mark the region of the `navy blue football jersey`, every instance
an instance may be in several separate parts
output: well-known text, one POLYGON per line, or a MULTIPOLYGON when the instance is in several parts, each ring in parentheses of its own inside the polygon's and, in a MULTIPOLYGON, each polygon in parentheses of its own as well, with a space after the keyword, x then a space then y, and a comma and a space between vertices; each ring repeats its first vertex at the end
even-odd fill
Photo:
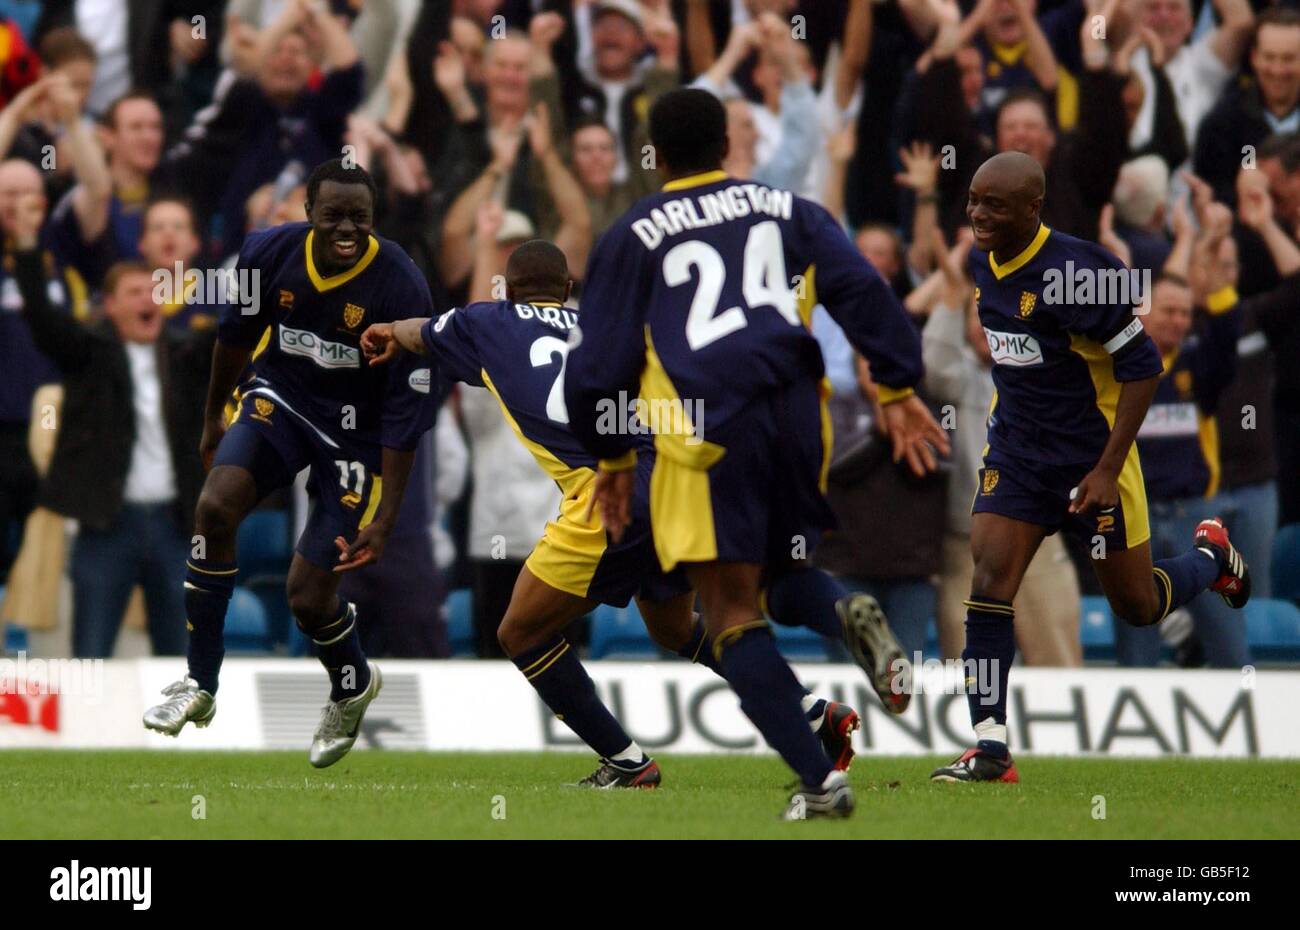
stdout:
POLYGON ((676 402, 693 411, 691 440, 707 440, 710 428, 721 427, 757 398, 800 380, 823 378, 824 361, 809 328, 812 309, 820 301, 871 365, 873 377, 887 389, 910 389, 921 377, 920 341, 891 288, 858 252, 826 209, 799 196, 715 171, 670 182, 662 191, 640 200, 605 233, 594 248, 584 281, 581 321, 565 372, 565 390, 575 435, 600 458, 614 460, 634 446, 628 437, 599 427, 600 407, 621 390, 657 402, 676 402))
POLYGON ((431 424, 436 410, 430 394, 429 370, 418 356, 406 355, 389 365, 370 367, 359 346, 360 336, 370 324, 433 314, 428 286, 412 260, 396 243, 371 235, 363 255, 350 269, 332 276, 320 275, 311 256, 312 229, 308 223, 293 223, 250 234, 245 241, 234 272, 242 293, 224 307, 218 326, 218 341, 231 346, 254 347, 253 376, 259 395, 271 398, 326 436, 335 437, 344 429, 353 441, 410 451, 431 424))
POLYGON ((439 378, 488 388, 496 397, 513 429, 547 474, 554 479, 566 495, 592 476, 597 461, 571 434, 562 386, 569 336, 579 317, 578 312, 555 303, 520 303, 499 301, 474 303, 447 312, 423 325, 422 337, 433 361, 433 370, 439 378))
POLYGON ((1217 492, 1220 474, 1218 425, 1214 414, 1222 395, 1237 373, 1237 344, 1240 333, 1240 313, 1230 308, 1227 312, 1211 312, 1202 333, 1189 335, 1181 346, 1163 359, 1164 372, 1137 438, 1149 499, 1160 501, 1212 496, 1217 492))
POLYGON ((1121 383, 1160 375, 1161 358, 1134 311, 1136 296, 1126 266, 1097 243, 1080 240, 1042 225, 1032 243, 1018 256, 999 266, 991 254, 972 248, 969 259, 978 312, 992 354, 995 394, 988 421, 989 450, 1025 460, 1053 464, 1095 464, 1106 446, 1114 420, 1121 383))

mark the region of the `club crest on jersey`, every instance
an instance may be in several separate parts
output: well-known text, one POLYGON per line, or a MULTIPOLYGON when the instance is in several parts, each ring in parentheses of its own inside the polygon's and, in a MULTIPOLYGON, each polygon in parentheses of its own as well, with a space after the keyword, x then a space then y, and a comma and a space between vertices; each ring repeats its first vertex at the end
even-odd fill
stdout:
POLYGON ((279 292, 279 306, 286 309, 292 309, 294 301, 294 294, 290 291, 282 289, 279 292))
POLYGON ((343 312, 343 320, 346 328, 350 330, 359 326, 363 319, 365 314, 364 308, 348 302, 344 307, 343 312))
POLYGON ((360 504, 362 498, 360 494, 354 491, 348 491, 341 496, 340 500, 343 506, 354 509, 360 504))
POLYGON ((275 406, 272 401, 257 396, 254 400, 254 407, 255 411, 254 418, 263 422, 269 423, 269 417, 273 413, 275 406))
POLYGON ((1028 318, 1036 307, 1037 295, 1031 292, 1023 291, 1020 296, 1019 305, 1019 315, 1021 319, 1028 318))
POLYGON ((987 495, 992 493, 997 485, 999 480, 999 473, 997 469, 984 469, 982 483, 982 494, 987 495))

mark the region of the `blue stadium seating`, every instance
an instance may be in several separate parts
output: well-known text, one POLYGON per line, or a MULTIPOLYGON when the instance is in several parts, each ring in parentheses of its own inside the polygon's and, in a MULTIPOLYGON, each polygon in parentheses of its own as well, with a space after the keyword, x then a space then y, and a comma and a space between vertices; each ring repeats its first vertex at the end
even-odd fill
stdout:
POLYGON ((1245 607, 1248 640, 1253 658, 1258 661, 1300 661, 1300 608, 1289 601, 1277 599, 1252 599, 1245 607))
POLYGON ((1273 545, 1271 579, 1273 596, 1300 603, 1300 523, 1293 523, 1280 528, 1275 536, 1273 545))
POLYGON ((291 527, 289 511, 281 509, 254 510, 248 515, 240 526, 237 539, 238 560, 241 573, 245 578, 263 574, 286 574, 292 557, 291 527))
POLYGON ((448 640, 453 657, 471 657, 475 655, 475 635, 472 620, 472 592, 468 589, 456 589, 449 592, 444 605, 444 615, 446 620, 448 640))
POLYGON ((259 598, 265 611, 271 647, 284 646, 291 655, 306 655, 306 642, 294 625, 285 594, 285 585, 293 551, 290 512, 279 508, 253 511, 241 524, 237 540, 240 584, 259 598))
POLYGON ((246 588, 237 587, 233 592, 224 627, 225 646, 228 653, 262 653, 270 650, 272 646, 266 610, 258 597, 246 588))
POLYGON ((594 659, 614 658, 623 659, 655 659, 661 657, 663 651, 650 639, 635 603, 631 602, 626 608, 618 608, 601 604, 591 613, 590 656, 594 659))
POLYGON ((826 661, 828 657, 826 642, 821 635, 804 626, 787 626, 772 621, 771 625, 779 651, 787 660, 800 661, 826 661))
MULTIPOLYGON (((28 651, 28 633, 26 628, 16 623, 6 623, 3 628, 3 639, 0 643, 0 654, 8 653, 13 654, 20 652, 28 651)), ((2 603, 5 595, 5 586, 0 584, 0 603, 2 603)))
POLYGON ((1115 642, 1114 619, 1108 602, 1104 597, 1092 596, 1081 597, 1081 641, 1085 659, 1090 660, 1110 660, 1115 658, 1115 642))

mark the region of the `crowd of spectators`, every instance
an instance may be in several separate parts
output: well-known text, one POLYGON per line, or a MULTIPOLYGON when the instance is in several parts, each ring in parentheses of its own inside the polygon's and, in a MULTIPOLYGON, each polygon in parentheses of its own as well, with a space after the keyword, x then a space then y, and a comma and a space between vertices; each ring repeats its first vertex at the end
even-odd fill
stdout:
MULTIPOLYGON (((34 507, 74 521, 71 649, 79 656, 111 655, 132 587, 143 586, 154 651, 183 651, 182 569, 201 471, 196 436, 216 308, 176 288, 160 297, 155 282, 232 265, 246 232, 304 218, 305 177, 318 162, 347 153, 374 174, 379 192, 375 232, 400 242, 427 277, 438 309, 501 296, 505 260, 520 242, 543 236, 563 249, 579 287, 591 244, 630 204, 659 185, 646 126, 649 105, 666 90, 691 83, 719 96, 728 115, 727 171, 819 200, 893 287, 921 333, 927 372, 922 390, 956 440, 939 475, 917 480, 889 460, 869 369, 823 310, 812 321, 835 392, 830 497, 843 526, 818 552, 823 566, 880 598, 908 652, 923 648, 933 619, 942 655, 960 655, 970 573, 969 512, 993 382, 967 270, 966 187, 976 167, 995 151, 1022 150, 1042 164, 1048 182, 1043 220, 1054 229, 1101 243, 1154 282, 1141 319, 1167 361, 1162 393, 1137 442, 1147 469, 1155 556, 1182 549, 1202 515, 1222 514, 1253 569, 1255 596, 1268 596, 1269 556, 1278 526, 1300 521, 1300 16, 1294 0, 488 0, 0 0, 0 582, 13 562, 34 507), (53 460, 41 475, 27 447, 34 428, 58 429, 53 460), (36 389, 52 382, 64 386, 59 416, 45 417, 36 389), (1241 300, 1226 309, 1209 298, 1231 284, 1241 300)), ((411 495, 401 571, 352 583, 391 655, 445 655, 436 600, 450 587, 472 588, 480 653, 488 655, 517 570, 559 500, 484 390, 462 387, 446 403, 411 495), (401 588, 414 572, 430 579, 416 591, 401 588)), ((1079 594, 1093 584, 1087 552, 1051 536, 1031 568, 1016 608, 1019 651, 1030 665, 1079 665, 1079 594)), ((1207 593, 1191 605, 1190 621, 1122 632, 1116 645, 1121 664, 1155 665, 1165 638, 1182 663, 1239 666, 1250 660, 1243 624, 1207 593)))

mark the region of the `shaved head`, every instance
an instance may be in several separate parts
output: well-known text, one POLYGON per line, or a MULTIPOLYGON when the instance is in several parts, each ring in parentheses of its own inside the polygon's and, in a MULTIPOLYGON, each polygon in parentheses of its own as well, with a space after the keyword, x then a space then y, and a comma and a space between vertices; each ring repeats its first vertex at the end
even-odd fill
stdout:
POLYGON ((1037 160, 1022 152, 1008 151, 995 155, 980 166, 971 181, 968 198, 967 215, 975 235, 975 245, 981 250, 994 253, 995 259, 1005 261, 1015 256, 1032 240, 1040 224, 1040 214, 1045 194, 1045 175, 1037 160))
POLYGON ((1045 176, 1041 165, 1032 157, 1024 153, 1016 151, 1007 151, 995 155, 982 164, 975 174, 975 178, 981 178, 1009 194, 1019 194, 1032 199, 1045 197, 1045 176))
POLYGON ((506 273, 507 298, 511 300, 530 301, 539 299, 552 300, 562 303, 568 298, 571 286, 565 255, 557 246, 545 240, 535 239, 521 244, 511 254, 507 262, 506 273))

